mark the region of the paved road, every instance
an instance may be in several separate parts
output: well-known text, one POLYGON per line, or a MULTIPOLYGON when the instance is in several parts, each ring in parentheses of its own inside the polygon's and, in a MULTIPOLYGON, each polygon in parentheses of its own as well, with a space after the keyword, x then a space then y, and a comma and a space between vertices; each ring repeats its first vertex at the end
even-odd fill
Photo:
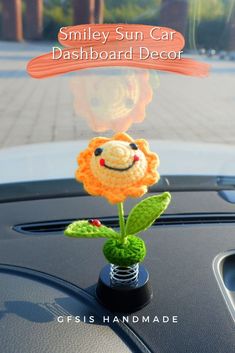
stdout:
MULTIPOLYGON (((89 129, 84 121, 76 116, 74 111, 72 94, 69 88, 71 77, 66 76, 40 80, 34 80, 27 75, 25 68, 29 59, 50 50, 52 45, 46 44, 24 44, 0 42, 0 147, 4 148, 10 146, 43 142, 73 140, 89 138, 96 135, 89 129)), ((235 62, 223 61, 211 58, 212 70, 210 75, 207 79, 192 78, 171 74, 160 74, 160 85, 155 93, 153 101, 148 108, 146 120, 141 124, 135 125, 128 131, 136 137, 143 137, 167 140, 209 142, 235 144, 235 62)))

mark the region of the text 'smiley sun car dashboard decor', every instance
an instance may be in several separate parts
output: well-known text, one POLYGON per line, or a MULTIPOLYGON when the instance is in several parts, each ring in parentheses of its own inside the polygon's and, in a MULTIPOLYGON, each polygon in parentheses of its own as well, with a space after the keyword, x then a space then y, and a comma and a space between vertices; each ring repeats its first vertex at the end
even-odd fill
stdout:
POLYGON ((115 311, 135 311, 147 304, 150 300, 152 295, 148 273, 140 263, 145 259, 146 249, 144 241, 138 236, 140 232, 149 228, 158 217, 163 213, 170 203, 171 197, 168 192, 148 197, 141 201, 130 211, 129 216, 125 220, 123 203, 127 197, 142 197, 147 191, 147 187, 156 183, 160 177, 157 171, 159 160, 157 155, 149 150, 148 142, 143 139, 134 140, 128 135, 124 133, 118 133, 112 138, 98 137, 91 140, 86 150, 82 151, 78 157, 78 168, 76 172, 76 179, 83 184, 89 195, 105 197, 111 204, 117 204, 120 228, 120 232, 101 224, 98 219, 76 221, 69 225, 65 231, 66 236, 81 238, 108 238, 103 248, 104 255, 109 263, 101 272, 97 289, 97 296, 106 306, 115 311))

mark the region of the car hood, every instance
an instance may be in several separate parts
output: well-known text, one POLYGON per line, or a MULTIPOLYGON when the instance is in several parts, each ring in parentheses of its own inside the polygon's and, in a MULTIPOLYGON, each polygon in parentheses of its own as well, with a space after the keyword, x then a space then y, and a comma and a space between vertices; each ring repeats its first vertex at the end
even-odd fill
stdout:
MULTIPOLYGON (((0 163, 1 167, 0 178, 0 183, 5 183, 29 181, 56 179, 73 178, 77 166, 76 159, 79 152, 86 148, 88 141, 81 140, 77 141, 37 144, 13 147, 0 150, 0 163)), ((150 140, 149 142, 152 151, 156 152, 159 156, 161 161, 159 169, 160 174, 165 175, 218 175, 235 176, 235 146, 227 145, 180 142, 172 141, 150 140)))

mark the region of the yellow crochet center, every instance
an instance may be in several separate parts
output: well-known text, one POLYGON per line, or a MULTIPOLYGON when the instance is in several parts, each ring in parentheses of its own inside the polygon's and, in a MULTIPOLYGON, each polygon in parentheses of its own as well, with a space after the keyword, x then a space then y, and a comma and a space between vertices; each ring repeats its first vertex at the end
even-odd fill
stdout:
POLYGON ((129 143, 122 141, 111 141, 102 145, 101 147, 103 150, 101 156, 97 157, 93 154, 91 161, 91 169, 94 175, 103 185, 113 187, 118 187, 127 186, 132 184, 140 180, 144 177, 146 170, 147 166, 147 162, 145 157, 143 153, 139 150, 136 151, 131 148, 129 143), (105 162, 105 166, 100 166, 100 161, 101 157, 105 162), (140 159, 136 162, 134 158, 136 156, 140 159))

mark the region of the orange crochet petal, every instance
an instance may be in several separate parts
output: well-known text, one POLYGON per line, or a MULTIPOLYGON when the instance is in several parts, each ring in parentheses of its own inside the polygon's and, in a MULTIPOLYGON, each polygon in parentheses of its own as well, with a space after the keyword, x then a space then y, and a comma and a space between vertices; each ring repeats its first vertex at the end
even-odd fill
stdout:
POLYGON ((126 133, 118 133, 113 136, 113 140, 117 140, 129 142, 131 142, 134 140, 126 133))

